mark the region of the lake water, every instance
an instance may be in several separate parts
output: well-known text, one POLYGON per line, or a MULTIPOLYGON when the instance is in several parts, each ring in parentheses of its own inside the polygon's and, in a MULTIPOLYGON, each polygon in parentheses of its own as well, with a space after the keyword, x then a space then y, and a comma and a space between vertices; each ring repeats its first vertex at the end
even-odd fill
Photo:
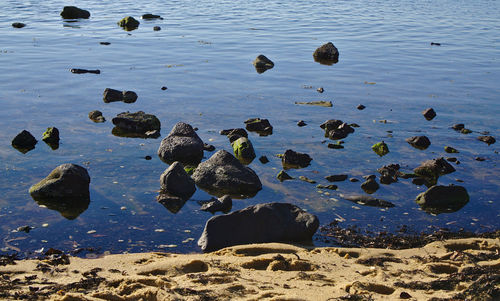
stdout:
MULTIPOLYGON (((273 135, 263 137, 249 133, 258 157, 264 155, 271 159, 267 165, 256 160, 249 165, 260 177, 264 188, 252 199, 233 200, 233 211, 262 202, 290 202, 318 215, 322 226, 343 218, 342 226, 357 225, 364 229, 395 231, 403 224, 419 232, 436 226, 482 232, 500 229, 500 188, 499 143, 488 145, 476 139, 483 131, 499 139, 500 25, 500 1, 243 1, 94 1, 5 1, 0 2, 0 125, 2 129, 0 149, 0 247, 3 252, 19 251, 29 257, 37 250, 53 247, 67 251, 79 248, 97 248, 96 252, 108 251, 112 253, 163 250, 186 253, 200 251, 196 243, 210 214, 199 210, 198 200, 208 200, 212 196, 199 189, 177 214, 173 214, 155 200, 161 174, 168 166, 155 155, 160 142, 177 122, 184 121, 199 129, 197 134, 218 149, 232 150, 228 139, 218 134, 221 129, 244 127, 244 121, 253 117, 268 118, 274 128, 273 135), (457 171, 438 179, 441 185, 455 184, 465 186, 471 201, 458 212, 432 215, 420 210, 414 198, 427 189, 403 179, 390 185, 382 185, 373 196, 393 202, 395 208, 383 209, 354 204, 339 197, 339 193, 362 193, 360 185, 363 175, 377 174, 376 169, 389 163, 399 163, 404 171, 409 172, 425 160, 446 156, 444 145, 459 149, 457 171), (91 204, 77 219, 69 220, 56 211, 41 207, 29 196, 28 189, 61 163, 75 163, 87 168, 91 177, 91 204), (141 110, 156 115, 162 123, 160 139, 123 138, 112 135, 111 119, 121 112, 141 110), (309 167, 287 171, 294 177, 304 176, 326 185, 325 176, 344 173, 361 181, 337 183, 338 191, 318 190, 315 185, 298 180, 279 182, 275 177, 282 168, 278 155, 287 149, 308 153, 313 159, 309 167), (328 119, 338 119, 361 126, 345 140, 344 150, 329 149, 319 125, 328 119), (311 55, 316 48, 331 40, 340 51, 339 63, 331 66, 317 64, 311 55), (102 102, 102 92, 108 88, 135 91, 139 97, 134 104, 102 102), (11 146, 11 140, 25 128, 39 140, 35 149, 23 155, 11 146), (91 12, 91 19, 68 23, 58 16, 64 5, 76 5, 91 12), (53 150, 41 140, 42 133, 50 126, 59 128, 61 140, 59 149, 53 150), (264 54, 275 63, 275 67, 259 75, 251 64, 258 54, 264 54), (411 147, 404 139, 425 134, 433 144, 424 151, 411 147), (126 32, 116 24, 129 14, 142 22, 137 30, 126 32), (371 145, 384 140, 391 152, 381 158, 371 150, 371 145), (94 123, 86 117, 91 110, 100 110, 107 119, 106 123, 94 123), (332 101, 332 108, 297 105, 296 101, 332 101), (70 68, 101 69, 101 74, 71 74, 70 68), (457 122, 474 131, 466 136, 449 128, 457 122), (421 111, 433 107, 438 116, 431 121, 424 120, 421 111), (145 13, 160 14, 164 20, 147 21, 139 19, 145 13), (35 228, 28 233, 12 231, 25 224, 35 228), (12 22, 24 22, 26 27, 19 29, 11 27, 12 22), (308 126, 297 127, 298 120, 304 120, 308 126), (366 110, 356 110, 358 104, 366 105, 366 110)), ((316 244, 321 244, 319 230, 315 238, 316 244)))

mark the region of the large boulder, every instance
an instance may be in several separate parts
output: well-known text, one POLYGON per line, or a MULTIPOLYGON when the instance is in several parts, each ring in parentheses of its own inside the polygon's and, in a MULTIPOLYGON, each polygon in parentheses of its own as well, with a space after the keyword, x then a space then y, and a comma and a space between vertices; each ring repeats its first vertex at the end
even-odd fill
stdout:
POLYGON ((196 189, 195 184, 193 179, 191 179, 184 169, 184 166, 179 162, 175 162, 167 168, 163 173, 160 178, 161 187, 162 191, 166 192, 171 195, 179 197, 184 200, 188 199, 195 193, 196 189))
POLYGON ((112 122, 120 132, 129 133, 145 134, 146 132, 153 131, 160 131, 161 124, 157 117, 153 115, 144 113, 143 111, 139 111, 134 113, 126 112, 122 112, 112 119, 112 122))
POLYGON ((57 167, 45 178, 38 183, 30 187, 29 192, 34 200, 40 204, 46 205, 49 209, 53 209, 58 211, 65 217, 69 219, 73 219, 86 210, 90 201, 90 195, 89 190, 90 178, 86 169, 78 165, 66 163, 57 167))
POLYGON ((175 161, 181 162, 184 164, 196 164, 200 162, 203 157, 204 144, 194 130, 191 125, 183 122, 178 122, 173 128, 167 137, 162 140, 158 151, 158 155, 161 160, 169 164, 175 161))
POLYGON ((60 14, 63 19, 77 19, 81 18, 84 19, 88 19, 90 16, 90 12, 86 10, 73 6, 65 6, 60 14))
POLYGON ((332 65, 338 62, 339 56, 339 52, 337 48, 335 47, 333 43, 329 42, 325 44, 316 49, 313 55, 315 61, 326 65, 332 65))
POLYGON ((467 204, 469 200, 469 196, 465 188, 461 186, 457 186, 453 185, 445 186, 437 185, 431 187, 425 192, 419 194, 416 199, 417 204, 421 206, 423 210, 430 213, 437 214, 447 212, 455 212, 459 210, 467 204))
POLYGON ((198 244, 204 252, 211 252, 226 247, 243 244, 278 242, 302 242, 311 240, 319 225, 319 221, 317 217, 307 212, 292 204, 286 203, 267 203, 248 207, 231 213, 226 215, 221 215, 210 218, 207 222, 200 238, 198 244))
POLYGON ((224 150, 220 150, 207 160, 199 164, 192 176, 198 186, 212 194, 219 196, 226 194, 236 197, 244 197, 253 196, 263 187, 259 178, 253 170, 245 166, 236 158, 228 152, 224 150))

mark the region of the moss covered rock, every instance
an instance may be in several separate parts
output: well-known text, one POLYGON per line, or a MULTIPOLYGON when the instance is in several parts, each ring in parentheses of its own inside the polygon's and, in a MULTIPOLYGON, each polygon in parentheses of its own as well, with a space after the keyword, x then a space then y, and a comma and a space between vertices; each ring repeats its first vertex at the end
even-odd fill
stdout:
POLYGON ((378 155, 382 157, 383 156, 389 153, 389 149, 387 145, 384 141, 380 142, 375 144, 371 147, 374 152, 378 155))
POLYGON ((253 146, 249 139, 245 137, 241 137, 231 143, 235 157, 239 160, 244 164, 250 164, 256 156, 255 153, 253 146))
POLYGON ((122 27, 124 30, 129 31, 136 29, 139 27, 140 22, 131 16, 126 16, 128 17, 125 17, 118 22, 118 25, 122 27))

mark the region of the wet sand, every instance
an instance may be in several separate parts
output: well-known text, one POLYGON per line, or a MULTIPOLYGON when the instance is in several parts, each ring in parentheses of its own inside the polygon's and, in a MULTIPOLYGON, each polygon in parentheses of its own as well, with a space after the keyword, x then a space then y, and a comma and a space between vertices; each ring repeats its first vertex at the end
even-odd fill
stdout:
POLYGON ((5 299, 25 298, 59 300, 337 300, 427 300, 431 299, 476 297, 480 300, 494 300, 500 292, 500 239, 468 238, 433 242, 421 248, 400 250, 358 248, 314 248, 274 243, 236 246, 205 254, 142 253, 110 255, 95 259, 86 259, 54 255, 52 259, 38 260, 19 260, 0 267, 0 298, 5 299))

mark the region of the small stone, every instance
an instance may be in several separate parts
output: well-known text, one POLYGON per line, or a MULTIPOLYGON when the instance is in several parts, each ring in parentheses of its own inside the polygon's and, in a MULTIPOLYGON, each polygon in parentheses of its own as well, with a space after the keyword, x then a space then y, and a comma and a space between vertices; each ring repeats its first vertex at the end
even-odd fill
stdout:
POLYGON ((249 119, 244 122, 246 125, 246 130, 256 132, 260 134, 258 135, 264 136, 271 135, 273 130, 273 128, 268 119, 252 118, 250 119, 249 119))
POLYGON ((463 134, 469 134, 473 132, 469 129, 464 128, 459 131, 463 134))
POLYGON ((333 184, 327 185, 326 185, 319 184, 315 187, 319 189, 324 189, 337 190, 338 188, 338 186, 333 184))
POLYGON ((325 107, 332 107, 333 105, 331 101, 311 101, 309 102, 295 102, 295 104, 305 105, 309 105, 325 107))
POLYGON ((134 30, 139 27, 140 22, 131 16, 126 16, 128 17, 125 17, 118 22, 118 25, 124 29, 124 30, 129 31, 134 30))
POLYGON ((379 185, 372 177, 361 184, 361 187, 366 193, 371 194, 372 194, 378 190, 380 186, 379 185))
POLYGON ((82 74, 89 73, 96 74, 100 74, 100 70, 96 69, 97 70, 91 70, 83 69, 73 68, 69 70, 71 71, 69 72, 76 74, 82 74))
POLYGON ((450 162, 457 162, 457 158, 455 157, 447 157, 446 160, 450 162))
POLYGON ((86 10, 73 6, 65 6, 60 14, 63 19, 79 19, 77 18, 88 19, 90 16, 90 12, 86 10))
POLYGON ((326 146, 329 148, 334 149, 343 149, 344 147, 344 146, 338 143, 330 143, 326 146))
POLYGON ((152 157, 148 155, 143 158, 146 160, 151 160, 152 158, 152 157))
POLYGON ((265 164, 269 162, 269 159, 265 156, 261 156, 260 158, 259 156, 259 161, 263 164, 265 164))
POLYGON ((306 182, 313 184, 317 183, 316 182, 316 181, 310 179, 304 176, 299 176, 299 179, 306 182))
POLYGON ((430 145, 431 143, 429 139, 425 136, 413 136, 415 137, 406 138, 408 139, 404 140, 414 147, 418 149, 423 150, 427 149, 430 145))
POLYGON ((417 196, 416 201, 426 212, 437 214, 447 212, 455 212, 459 210, 469 202, 469 196, 465 188, 461 186, 450 185, 448 186, 434 186, 430 187, 427 191, 422 193, 417 196))
POLYGON ((464 124, 455 124, 452 126, 452 130, 453 129, 456 131, 460 131, 465 128, 464 124))
POLYGON ((325 44, 316 49, 313 55, 315 61, 326 65, 332 65, 338 62, 339 56, 339 52, 337 48, 335 47, 333 43, 329 42, 325 44))
POLYGON ((481 161, 480 162, 487 160, 485 158, 481 157, 475 157, 476 162, 477 161, 481 161))
POLYGON ((273 68, 274 67, 274 63, 265 56, 261 54, 262 55, 257 56, 257 57, 253 62, 253 64, 255 68, 258 73, 262 73, 269 69, 273 68))
POLYGON ((16 230, 19 232, 24 232, 29 233, 33 228, 34 230, 34 228, 27 225, 26 226, 22 226, 17 228, 16 230))
POLYGON ((12 23, 12 27, 17 28, 22 28, 26 26, 24 23, 16 22, 14 23, 12 23))
POLYGON ((286 180, 291 180, 295 178, 292 177, 287 173, 283 170, 282 170, 278 173, 277 177, 278 181, 279 179, 281 183, 282 182, 286 180))
POLYGON ((208 144, 204 143, 203 147, 205 151, 211 152, 215 150, 216 149, 215 146, 208 144))
POLYGON ((357 106, 357 109, 359 110, 363 110, 367 107, 361 104, 357 106))
POLYGON ((455 148, 447 146, 444 147, 445 152, 450 153, 459 153, 458 150, 455 149, 455 148))
POLYGON ((59 130, 55 127, 50 127, 43 133, 42 140, 43 142, 49 143, 58 144, 60 139, 59 136, 59 130))
POLYGON ((162 90, 166 90, 169 89, 165 86, 162 86, 161 89, 162 90))
POLYGON ((242 163, 247 165, 251 163, 256 156, 255 153, 253 146, 249 139, 246 137, 241 137, 231 143, 231 145, 233 149, 235 157, 242 162, 242 163))
MULTIPOLYGON (((413 297, 408 293, 406 292, 401 292, 400 295, 400 299, 409 299, 413 297)), ((436 44, 438 44, 438 46, 441 44, 435 43, 431 43, 431 45, 436 44)))
POLYGON ((479 140, 488 144, 489 145, 493 144, 497 141, 496 140, 494 137, 490 136, 479 136, 478 139, 479 140))
POLYGON ((139 111, 134 113, 126 112, 122 112, 112 119, 113 124, 121 131, 128 133, 134 133, 143 134, 150 131, 159 130, 161 126, 160 122, 156 116, 149 114, 147 114, 142 111, 139 111))
POLYGON ((122 92, 123 98, 122 96, 122 101, 126 103, 134 103, 137 99, 138 97, 136 93, 132 91, 124 91, 122 92))
POLYGON ((349 178, 349 181, 354 183, 355 182, 359 182, 359 179, 355 178, 349 178))
POLYGON ((300 153, 296 152, 292 150, 289 149, 285 151, 285 152, 282 156, 282 165, 285 169, 294 168, 303 168, 309 166, 312 159, 308 154, 300 153))
POLYGON ((140 17, 143 19, 149 20, 158 19, 162 20, 163 19, 160 15, 156 15, 148 13, 149 14, 144 14, 140 17))
POLYGON ((378 155, 381 157, 389 153, 389 149, 387 145, 384 141, 377 143, 372 146, 372 150, 378 155))
POLYGON ((228 213, 232 208, 232 198, 228 195, 224 195, 218 199, 212 198, 212 200, 206 203, 204 203, 199 210, 211 212, 213 214, 216 212, 220 211, 224 213, 228 213))
POLYGON ((337 175, 331 175, 324 178, 330 182, 334 182, 345 181, 348 177, 348 175, 344 174, 341 174, 337 175))
POLYGON ((112 43, 108 42, 100 42, 101 45, 109 45, 112 43))
POLYGON ((302 120, 300 120, 297 124, 297 126, 302 127, 308 125, 302 120))
POLYGON ((429 109, 424 110, 422 113, 425 118, 430 121, 431 120, 436 116, 436 112, 431 108, 427 108, 429 109))
POLYGON ((322 93, 324 92, 324 88, 323 87, 319 87, 317 90, 317 92, 322 93))
POLYGON ((154 26, 153 29, 155 31, 160 31, 161 29, 161 27, 159 26, 154 26))

